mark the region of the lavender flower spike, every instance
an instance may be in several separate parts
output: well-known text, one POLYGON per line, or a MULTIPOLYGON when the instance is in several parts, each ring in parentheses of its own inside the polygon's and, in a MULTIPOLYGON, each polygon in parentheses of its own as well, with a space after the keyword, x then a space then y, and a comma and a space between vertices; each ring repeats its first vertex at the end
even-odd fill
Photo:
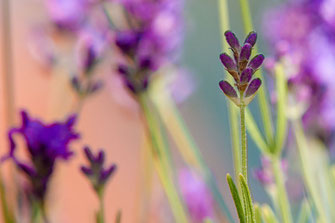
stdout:
POLYGON ((47 191, 49 181, 53 173, 54 167, 56 160, 61 159, 67 160, 73 153, 69 150, 69 144, 70 142, 79 138, 79 134, 74 131, 73 128, 76 120, 76 116, 71 116, 64 122, 56 122, 49 124, 44 124, 39 120, 30 118, 27 112, 23 111, 21 113, 22 123, 21 127, 11 129, 8 134, 10 145, 9 155, 5 158, 11 158, 15 163, 18 169, 24 173, 29 179, 31 188, 30 188, 33 198, 43 202, 47 191), (20 161, 18 157, 15 154, 16 148, 16 144, 14 140, 14 134, 22 135, 25 141, 26 149, 30 156, 29 162, 20 161))
POLYGON ((235 36, 231 31, 227 31, 225 34, 227 42, 232 47, 235 61, 226 53, 221 54, 220 57, 221 61, 227 70, 233 77, 235 81, 234 85, 237 89, 239 94, 237 94, 235 88, 226 81, 222 81, 219 83, 220 87, 226 96, 231 100, 238 106, 246 106, 251 102, 260 86, 261 86, 261 81, 259 78, 252 81, 251 80, 254 73, 262 64, 264 60, 264 56, 261 54, 256 56, 249 62, 253 46, 254 46, 257 39, 257 34, 254 32, 249 33, 242 48, 240 46, 238 41, 235 36))
POLYGON ((89 166, 81 166, 81 170, 84 175, 90 180, 95 191, 99 196, 102 196, 104 189, 105 185, 109 179, 116 170, 116 165, 114 164, 111 165, 107 168, 104 167, 105 159, 105 154, 103 150, 101 150, 95 155, 94 155, 89 147, 84 147, 84 152, 85 156, 89 162, 89 166))

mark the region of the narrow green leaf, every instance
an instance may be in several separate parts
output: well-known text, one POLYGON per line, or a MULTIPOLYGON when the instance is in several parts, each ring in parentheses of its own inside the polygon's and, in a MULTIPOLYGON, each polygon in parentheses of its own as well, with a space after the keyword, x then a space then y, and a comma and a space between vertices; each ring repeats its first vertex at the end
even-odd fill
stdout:
POLYGON ((241 173, 239 176, 239 178, 243 195, 245 199, 245 201, 246 213, 247 211, 250 217, 250 222, 255 223, 255 215, 253 207, 252 200, 249 188, 245 178, 241 173))
POLYGON ((233 181, 232 177, 228 174, 227 175, 227 180, 230 190, 232 197, 234 201, 238 216, 240 220, 240 223, 245 223, 245 217, 241 201, 240 196, 239 196, 237 188, 234 182, 233 181))
POLYGON ((258 127, 249 109, 246 109, 246 121, 248 132, 251 137, 255 143, 262 153, 268 154, 270 152, 268 148, 270 148, 269 147, 266 142, 264 137, 258 127))

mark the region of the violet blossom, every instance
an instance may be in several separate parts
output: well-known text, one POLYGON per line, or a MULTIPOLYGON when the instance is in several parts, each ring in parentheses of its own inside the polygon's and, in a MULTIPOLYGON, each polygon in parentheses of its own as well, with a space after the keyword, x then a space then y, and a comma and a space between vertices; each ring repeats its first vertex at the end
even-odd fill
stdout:
POLYGON ((65 122, 55 122, 48 124, 46 124, 37 119, 31 118, 26 111, 22 111, 21 114, 22 123, 20 127, 11 129, 8 134, 10 145, 10 149, 9 154, 4 158, 8 159, 12 159, 19 170, 26 175, 30 182, 31 190, 32 195, 39 201, 43 202, 45 197, 50 179, 54 171, 55 164, 57 160, 68 160, 73 154, 69 147, 69 143, 79 138, 79 134, 73 130, 76 119, 76 115, 70 116, 65 122), (17 146, 14 137, 15 134, 23 136, 25 143, 25 148, 29 154, 29 161, 22 161, 15 153, 17 146))
POLYGON ((264 56, 261 54, 255 56, 250 60, 252 49, 256 42, 257 38, 257 34, 254 32, 250 32, 246 38, 242 46, 240 44, 234 33, 230 31, 226 31, 225 34, 226 40, 230 47, 233 53, 233 59, 227 53, 223 53, 220 55, 220 59, 225 68, 229 74, 233 77, 238 93, 236 91, 234 87, 227 81, 220 81, 219 85, 224 94, 233 102, 238 106, 246 106, 251 102, 260 86, 261 86, 261 79, 259 78, 252 79, 255 72, 262 64, 264 60, 264 56))
POLYGON ((182 196, 185 202, 193 222, 195 223, 202 222, 207 218, 213 218, 214 214, 214 206, 210 191, 208 189, 205 182, 201 177, 201 176, 190 170, 185 169, 179 172, 179 183, 181 191, 182 196))
POLYGON ((267 13, 265 21, 265 32, 269 41, 275 50, 275 57, 283 63, 288 79, 290 95, 295 97, 295 100, 299 103, 304 103, 306 108, 302 117, 305 128, 308 134, 316 137, 328 145, 334 141, 335 125, 335 99, 333 96, 335 92, 335 42, 334 38, 335 33, 334 24, 332 18, 335 18, 335 13, 333 1, 325 0, 318 1, 314 0, 304 0, 296 3, 287 3, 267 13), (275 29, 275 32, 270 31, 275 29))
POLYGON ((128 21, 128 27, 119 30, 116 34, 115 44, 119 48, 122 55, 129 60, 124 63, 120 63, 118 67, 118 73, 121 74, 128 89, 135 94, 146 90, 151 79, 152 73, 156 71, 168 63, 173 62, 178 54, 176 50, 180 45, 182 37, 182 20, 181 16, 183 3, 181 1, 171 0, 173 1, 165 0, 150 1, 144 0, 119 0, 124 8, 128 21))

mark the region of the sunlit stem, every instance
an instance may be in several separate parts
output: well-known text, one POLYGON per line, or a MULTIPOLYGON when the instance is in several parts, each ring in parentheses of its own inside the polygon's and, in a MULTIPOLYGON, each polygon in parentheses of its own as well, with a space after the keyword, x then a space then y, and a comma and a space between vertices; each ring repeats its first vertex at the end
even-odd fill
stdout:
POLYGON ((173 181, 173 167, 169 159, 168 149, 166 144, 162 138, 161 133, 160 127, 155 117, 155 112, 150 109, 150 102, 145 94, 141 94, 138 98, 139 103, 143 112, 147 135, 150 140, 152 148, 152 158, 157 172, 162 185, 164 189, 168 199, 172 211, 177 222, 184 223, 188 222, 188 218, 186 213, 186 209, 180 197, 177 189, 173 181))
POLYGON ((281 213, 283 223, 292 223, 293 221, 291 213, 290 205, 285 185, 285 182, 282 168, 281 167, 281 163, 280 159, 276 157, 272 157, 272 167, 276 183, 277 189, 276 200, 278 203, 279 208, 281 213))
POLYGON ((240 107, 240 116, 241 134, 241 144, 242 162, 242 173, 246 180, 248 181, 248 161, 247 138, 246 134, 245 115, 245 107, 246 106, 242 105, 240 107))

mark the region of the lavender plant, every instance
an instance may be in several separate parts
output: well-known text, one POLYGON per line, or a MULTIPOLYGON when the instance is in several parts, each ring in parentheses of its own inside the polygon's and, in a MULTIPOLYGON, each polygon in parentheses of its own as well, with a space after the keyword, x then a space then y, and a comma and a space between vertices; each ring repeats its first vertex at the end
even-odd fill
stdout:
POLYGON ((88 179, 91 183, 95 192, 99 199, 100 206, 100 210, 96 215, 96 223, 105 223, 104 216, 104 195, 105 187, 106 183, 110 180, 111 176, 115 173, 117 165, 113 164, 108 167, 104 167, 105 163, 105 154, 103 150, 100 150, 95 156, 89 147, 84 147, 85 158, 89 161, 89 166, 84 166, 86 165, 81 166, 81 171, 88 179))
MULTIPOLYGON (((10 144, 10 150, 8 155, 3 159, 9 159, 13 160, 18 170, 26 176, 30 184, 28 194, 32 207, 37 207, 39 211, 41 211, 45 222, 48 222, 47 214, 45 208, 47 191, 55 166, 57 160, 67 160, 71 157, 72 152, 69 148, 70 142, 79 138, 79 134, 73 130, 75 124, 76 116, 70 116, 65 122, 56 122, 49 124, 45 124, 37 119, 32 119, 27 112, 23 111, 21 113, 22 125, 18 128, 13 128, 9 131, 8 136, 10 144), (22 161, 15 153, 17 148, 14 138, 15 133, 21 135, 25 141, 25 149, 29 154, 29 161, 22 161)), ((39 216, 32 213, 32 220, 34 223, 39 216)))
POLYGON ((234 87, 227 81, 222 81, 219 83, 220 87, 224 94, 240 108, 241 138, 242 161, 241 165, 242 172, 239 176, 239 181, 243 199, 243 210, 240 196, 232 179, 228 173, 227 179, 235 204, 239 217, 241 222, 255 222, 254 210, 253 207, 250 193, 247 182, 248 181, 247 150, 247 146, 245 118, 245 107, 251 102, 260 86, 262 81, 258 78, 252 79, 254 73, 262 64, 265 57, 261 54, 256 56, 250 60, 252 48, 255 44, 257 39, 257 34, 254 32, 249 33, 242 47, 241 47, 239 42, 235 35, 230 31, 226 31, 225 34, 227 42, 231 48, 234 56, 234 60, 226 53, 221 54, 220 57, 221 61, 225 68, 235 81, 235 86, 240 95, 238 95, 234 87))

